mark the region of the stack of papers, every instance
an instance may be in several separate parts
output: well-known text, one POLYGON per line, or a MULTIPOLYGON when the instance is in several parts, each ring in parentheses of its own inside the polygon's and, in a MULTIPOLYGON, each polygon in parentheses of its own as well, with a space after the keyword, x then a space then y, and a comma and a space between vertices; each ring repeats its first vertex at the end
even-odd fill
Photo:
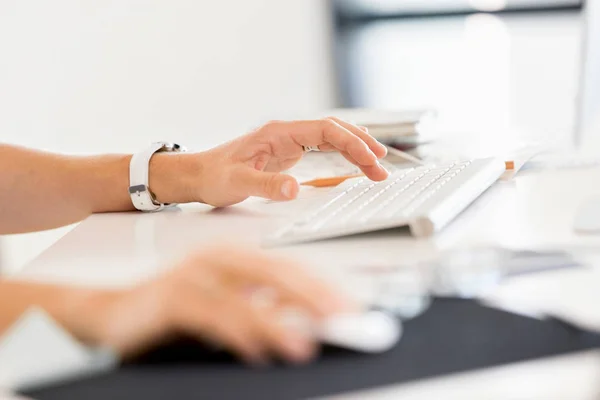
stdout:
POLYGON ((426 127, 434 122, 436 114, 430 110, 408 110, 404 111, 392 110, 382 110, 363 108, 346 108, 330 110, 324 113, 319 117, 334 116, 357 125, 364 126, 368 128, 371 135, 383 142, 389 144, 394 143, 397 139, 420 135, 426 127))

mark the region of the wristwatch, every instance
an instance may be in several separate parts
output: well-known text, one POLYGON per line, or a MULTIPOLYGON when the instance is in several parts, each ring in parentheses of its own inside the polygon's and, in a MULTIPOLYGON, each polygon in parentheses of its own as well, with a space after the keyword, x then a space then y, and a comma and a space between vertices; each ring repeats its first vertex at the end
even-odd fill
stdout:
POLYGON ((165 142, 155 142, 145 150, 133 155, 130 162, 130 180, 129 193, 133 204, 135 208, 141 211, 160 211, 166 207, 176 205, 174 204, 159 203, 149 187, 149 161, 156 152, 184 152, 187 150, 178 144, 165 142))

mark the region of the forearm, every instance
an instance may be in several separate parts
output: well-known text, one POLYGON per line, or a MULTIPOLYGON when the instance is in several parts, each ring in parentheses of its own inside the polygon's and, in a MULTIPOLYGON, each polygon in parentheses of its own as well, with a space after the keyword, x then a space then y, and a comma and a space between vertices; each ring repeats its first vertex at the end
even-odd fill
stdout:
MULTIPOLYGON (((128 191, 129 183, 129 162, 132 155, 66 156, 6 145, 0 145, 0 234, 26 232, 52 228, 80 221, 92 213, 126 211, 133 209, 128 191)), ((157 154, 152 157, 150 164, 150 186, 160 202, 188 202, 194 200, 190 194, 190 182, 198 171, 197 164, 186 154, 157 154)))
POLYGON ((92 344, 98 344, 107 318, 107 313, 111 309, 110 305, 116 301, 124 292, 116 291, 81 288, 46 284, 0 280, 0 336, 18 319, 29 309, 33 307, 39 307, 46 312, 58 323, 81 341, 92 344))

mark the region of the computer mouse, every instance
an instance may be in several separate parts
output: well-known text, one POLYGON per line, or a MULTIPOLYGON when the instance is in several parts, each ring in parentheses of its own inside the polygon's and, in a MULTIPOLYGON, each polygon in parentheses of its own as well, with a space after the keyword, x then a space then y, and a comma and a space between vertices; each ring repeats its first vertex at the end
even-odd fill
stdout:
POLYGON ((341 314, 330 317, 319 323, 314 332, 317 338, 321 343, 360 352, 369 353, 379 353, 387 351, 394 347, 398 342, 402 333, 402 326, 400 320, 382 311, 364 311, 364 312, 341 314))
POLYGON ((585 233, 600 233, 600 197, 595 197, 587 200, 580 205, 576 213, 574 224, 574 228, 576 232, 585 233))

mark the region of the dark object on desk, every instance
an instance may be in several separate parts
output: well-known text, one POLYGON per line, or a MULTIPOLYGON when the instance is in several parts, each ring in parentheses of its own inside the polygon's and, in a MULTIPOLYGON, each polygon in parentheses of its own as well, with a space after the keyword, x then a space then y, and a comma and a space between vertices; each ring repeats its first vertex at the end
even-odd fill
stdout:
POLYGON ((388 141, 382 141, 387 145, 401 151, 408 151, 413 150, 422 145, 430 144, 432 141, 431 139, 427 139, 421 136, 415 135, 414 136, 410 136, 398 138, 388 141))
POLYGON ((328 348, 319 360, 309 366, 293 367, 275 365, 265 369, 251 369, 238 364, 228 354, 211 351, 199 346, 182 344, 157 350, 134 364, 125 365, 118 370, 108 374, 32 392, 25 394, 40 400, 69 399, 179 399, 294 399, 322 396, 404 382, 439 375, 587 349, 600 346, 600 336, 570 328, 557 321, 541 321, 481 306, 470 300, 436 300, 425 314, 405 323, 405 335, 396 348, 382 355, 366 355, 328 348))

